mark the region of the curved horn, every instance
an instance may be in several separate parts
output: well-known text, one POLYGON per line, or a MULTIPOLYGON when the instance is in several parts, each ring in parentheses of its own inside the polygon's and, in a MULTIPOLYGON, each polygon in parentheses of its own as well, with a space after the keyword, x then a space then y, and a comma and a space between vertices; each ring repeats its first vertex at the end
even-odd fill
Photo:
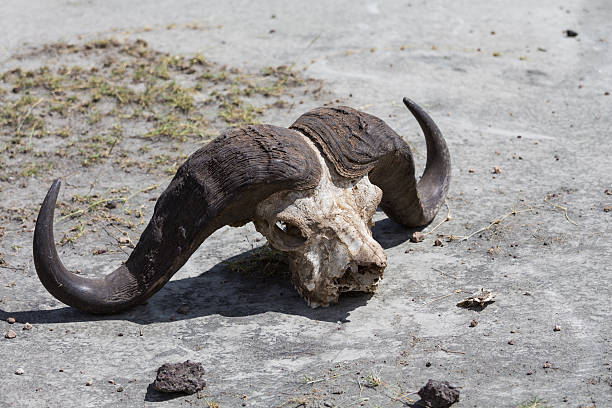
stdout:
POLYGON ((324 153, 340 174, 349 178, 356 178, 368 174, 371 182, 382 188, 383 196, 380 206, 390 218, 408 227, 423 226, 432 221, 446 197, 450 180, 450 157, 446 144, 438 127, 425 111, 408 98, 404 98, 404 102, 420 124, 425 136, 427 147, 427 160, 422 179, 417 183, 415 176, 414 161, 409 147, 403 139, 379 118, 347 107, 319 108, 302 115, 291 127, 311 138, 324 153))
POLYGON ((266 125, 260 125, 231 130, 191 155, 180 168, 168 187, 159 197, 152 217, 127 261, 112 273, 103 277, 87 278, 73 274, 64 267, 56 251, 53 233, 53 215, 60 184, 59 179, 53 183, 41 207, 35 229, 33 250, 36 269, 41 282, 51 294, 64 303, 88 312, 101 314, 116 313, 143 302, 161 288, 184 264, 192 254, 209 235, 224 225, 241 225, 251 220, 255 208, 254 204, 279 191, 307 189, 316 186, 321 176, 321 170, 314 152, 295 131, 266 125))

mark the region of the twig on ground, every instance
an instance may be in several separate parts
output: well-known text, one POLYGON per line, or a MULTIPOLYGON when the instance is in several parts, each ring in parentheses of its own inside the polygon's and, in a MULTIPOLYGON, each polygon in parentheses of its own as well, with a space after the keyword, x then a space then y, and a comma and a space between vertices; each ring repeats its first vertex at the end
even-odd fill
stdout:
POLYGON ((457 289, 451 293, 436 298, 424 303, 426 305, 443 299, 451 296, 455 294, 461 293, 463 292, 462 289, 457 289))
POLYGON ((9 265, 5 263, 4 264, 0 264, 0 268, 8 269, 13 270, 24 270, 26 269, 25 265, 24 267, 14 267, 9 265))
POLYGON ((454 240, 459 240, 460 242, 467 241, 475 235, 490 229, 495 225, 502 223, 505 219, 512 215, 515 216, 518 214, 526 212, 533 212, 533 208, 531 207, 521 210, 517 210, 515 206, 510 212, 497 219, 493 220, 492 222, 485 226, 477 230, 466 236, 458 236, 452 235, 449 237, 451 241, 454 240))
POLYGON ((433 267, 432 268, 433 270, 439 272, 439 273, 452 279, 456 279, 457 278, 453 276, 448 274, 441 270, 437 268, 433 267))
MULTIPOLYGON (((112 238, 118 243, 116 244, 120 244, 120 239, 111 234, 105 226, 103 226, 104 231, 112 238)), ((129 255, 122 247, 121 245, 118 245, 119 250, 121 250, 124 254, 129 255)))
POLYGON ((423 233, 423 235, 427 235, 431 234, 437 230, 442 224, 452 219, 451 214, 451 209, 449 204, 448 203, 448 199, 443 202, 447 209, 447 214, 446 218, 442 221, 440 222, 429 231, 423 233))
POLYGON ((550 202, 549 200, 551 196, 547 195, 544 199, 544 202, 554 207, 562 210, 564 214, 567 221, 574 225, 578 226, 578 224, 571 219, 570 218, 568 214, 568 208, 555 203, 550 202))
POLYGON ((445 352, 447 353, 458 354, 465 355, 466 353, 461 351, 457 351, 449 350, 440 347, 440 350, 445 352))

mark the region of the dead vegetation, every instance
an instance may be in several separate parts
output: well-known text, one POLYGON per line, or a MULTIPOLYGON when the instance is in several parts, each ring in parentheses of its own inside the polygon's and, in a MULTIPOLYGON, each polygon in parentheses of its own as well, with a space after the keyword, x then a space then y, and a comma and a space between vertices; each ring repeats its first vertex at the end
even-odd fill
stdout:
POLYGON ((227 267, 233 272, 249 275, 266 276, 283 276, 288 278, 289 274, 289 269, 287 255, 267 245, 255 249, 247 255, 236 260, 226 262, 227 267))
MULTIPOLYGON (((30 70, 18 67, 0 74, 0 126, 2 133, 0 151, 4 158, 0 164, 5 171, 2 179, 37 176, 66 169, 64 164, 78 162, 84 167, 100 164, 110 159, 114 167, 126 170, 137 165, 149 173, 159 170, 147 151, 140 152, 149 160, 129 161, 133 155, 127 145, 135 139, 156 142, 171 142, 180 150, 178 142, 204 143, 225 127, 256 123, 267 109, 288 108, 295 103, 286 101, 316 82, 306 78, 288 66, 268 67, 256 73, 249 73, 209 61, 202 55, 187 56, 171 55, 152 50, 144 40, 121 42, 114 39, 104 39, 81 45, 67 44, 52 44, 28 56, 48 59, 50 63, 30 70)), ((171 168, 176 167, 166 159, 166 165, 171 168)), ((166 155, 180 159, 176 153, 166 155)))
MULTIPOLYGON (((87 190, 58 203, 60 213, 56 220, 70 222, 59 244, 73 243, 89 233, 109 229, 106 234, 132 242, 132 235, 145 220, 145 214, 169 176, 173 175, 190 153, 216 136, 225 128, 259 122, 267 111, 289 110, 296 104, 295 98, 306 94, 316 98, 321 88, 321 81, 311 80, 289 66, 267 67, 249 72, 213 62, 200 53, 193 55, 173 55, 154 50, 142 39, 120 41, 111 37, 82 44, 51 44, 16 57, 19 65, 0 74, 0 191, 16 185, 24 188, 35 178, 61 177, 67 179, 76 174, 86 175, 90 182, 87 190), (141 188, 125 186, 101 191, 96 187, 101 178, 121 179, 127 173, 141 175, 149 181, 141 188), (136 195, 140 204, 131 201, 136 195)), ((0 218, 32 226, 36 211, 35 203, 23 209, 25 215, 14 221, 14 208, 0 208, 0 218)))

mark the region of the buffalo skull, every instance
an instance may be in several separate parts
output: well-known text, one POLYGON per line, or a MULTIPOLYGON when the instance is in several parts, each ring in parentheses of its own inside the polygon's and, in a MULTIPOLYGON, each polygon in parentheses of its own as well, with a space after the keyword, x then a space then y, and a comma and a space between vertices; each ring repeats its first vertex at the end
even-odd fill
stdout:
POLYGON ((317 108, 301 116, 289 129, 266 125, 253 125, 229 130, 190 156, 158 199, 152 217, 127 261, 113 272, 103 277, 87 278, 70 272, 63 266, 55 248, 53 232, 54 209, 60 186, 59 179, 52 184, 41 207, 35 228, 33 248, 36 271, 45 288, 60 301, 88 312, 101 314, 116 313, 143 302, 161 288, 182 266, 207 237, 224 225, 239 226, 252 221, 273 247, 288 254, 294 286, 312 307, 326 306, 337 301, 340 292, 375 290, 386 266, 386 257, 382 248, 371 236, 372 218, 379 205, 391 219, 407 227, 423 226, 432 221, 447 195, 450 178, 450 157, 444 140, 437 126, 425 111, 405 97, 404 102, 420 124, 426 138, 427 160, 423 175, 417 183, 412 155, 407 143, 379 118, 347 107, 317 108))

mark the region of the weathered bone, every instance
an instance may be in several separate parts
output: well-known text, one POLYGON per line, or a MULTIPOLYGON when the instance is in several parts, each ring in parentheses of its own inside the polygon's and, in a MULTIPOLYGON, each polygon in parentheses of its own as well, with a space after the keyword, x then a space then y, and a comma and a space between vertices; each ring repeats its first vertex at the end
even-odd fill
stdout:
POLYGON ((294 286, 311 307, 324 306, 337 302, 340 293, 349 291, 374 292, 386 266, 386 256, 382 248, 372 237, 370 229, 373 225, 372 218, 382 197, 382 190, 369 182, 367 175, 357 180, 350 180, 338 175, 329 162, 325 160, 311 141, 305 138, 305 142, 315 151, 323 171, 319 183, 313 190, 280 192, 272 195, 257 205, 254 221, 257 230, 265 236, 271 246, 288 254, 294 286))

